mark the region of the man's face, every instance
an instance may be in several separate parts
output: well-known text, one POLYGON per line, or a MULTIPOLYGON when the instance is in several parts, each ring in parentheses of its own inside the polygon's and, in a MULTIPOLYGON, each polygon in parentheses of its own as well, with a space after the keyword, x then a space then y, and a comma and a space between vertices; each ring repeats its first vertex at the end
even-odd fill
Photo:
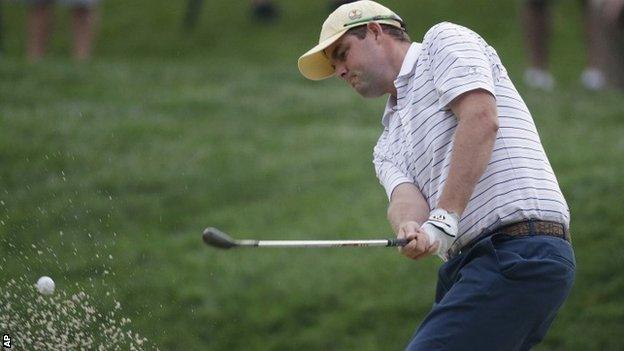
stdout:
POLYGON ((336 76, 344 80, 352 86, 358 93, 364 97, 378 97, 388 92, 384 88, 386 84, 384 72, 386 68, 382 47, 374 34, 369 31, 364 39, 360 39, 354 35, 345 35, 338 40, 325 50, 326 53, 335 70, 336 76))

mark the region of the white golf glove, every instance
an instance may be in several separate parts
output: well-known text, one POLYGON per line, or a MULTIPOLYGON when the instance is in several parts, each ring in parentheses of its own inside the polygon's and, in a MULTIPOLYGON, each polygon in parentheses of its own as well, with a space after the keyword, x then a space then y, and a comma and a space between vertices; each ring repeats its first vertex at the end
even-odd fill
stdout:
POLYGON ((458 232, 459 217, 456 213, 451 213, 443 209, 437 208, 432 211, 427 221, 421 226, 423 230, 428 236, 431 244, 438 242, 438 246, 437 255, 444 261, 448 261, 448 251, 451 245, 454 241, 458 232))

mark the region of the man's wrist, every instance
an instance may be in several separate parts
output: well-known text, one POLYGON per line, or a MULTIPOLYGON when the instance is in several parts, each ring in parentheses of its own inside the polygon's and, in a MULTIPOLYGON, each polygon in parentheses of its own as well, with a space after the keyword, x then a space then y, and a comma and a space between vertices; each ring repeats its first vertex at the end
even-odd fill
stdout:
POLYGON ((454 238, 457 236, 458 229, 460 217, 456 213, 450 212, 442 208, 436 208, 431 211, 429 217, 427 221, 428 222, 439 229, 447 235, 454 238))
POLYGON ((448 258, 448 250, 454 241, 457 235, 459 222, 459 217, 456 213, 451 213, 441 208, 437 208, 431 211, 429 218, 422 226, 422 228, 428 236, 431 244, 438 243, 438 249, 437 253, 445 262, 448 258))

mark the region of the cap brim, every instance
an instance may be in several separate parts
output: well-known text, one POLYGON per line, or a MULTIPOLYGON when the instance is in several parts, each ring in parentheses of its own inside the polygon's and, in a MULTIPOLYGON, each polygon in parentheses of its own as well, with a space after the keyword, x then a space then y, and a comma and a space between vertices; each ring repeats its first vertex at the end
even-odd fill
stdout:
POLYGON ((330 61, 323 52, 323 50, 330 46, 343 35, 344 35, 349 28, 343 30, 326 39, 301 56, 298 60, 298 67, 302 75, 311 80, 322 80, 331 77, 336 72, 332 66, 330 61))
MULTIPOLYGON (((335 71, 331 64, 330 60, 324 54, 323 50, 330 46, 350 29, 356 27, 366 25, 366 23, 358 23, 344 28, 343 30, 324 40, 304 54, 298 59, 298 67, 303 76, 312 80, 320 80, 328 78, 334 75, 335 71)), ((400 22, 390 19, 373 21, 378 23, 391 25, 398 28, 402 28, 400 22)))

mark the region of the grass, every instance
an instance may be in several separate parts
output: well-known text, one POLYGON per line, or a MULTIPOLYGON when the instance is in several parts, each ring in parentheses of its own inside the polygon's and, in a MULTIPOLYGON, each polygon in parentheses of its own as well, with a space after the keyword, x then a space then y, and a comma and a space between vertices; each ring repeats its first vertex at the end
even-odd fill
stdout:
MULTIPOLYGON (((33 66, 22 61, 24 11, 18 7, 5 5, 6 51, 0 66, 0 283, 19 276, 32 283, 42 274, 54 277, 60 291, 88 291, 100 311, 108 311, 115 300, 121 302, 123 315, 132 319, 131 327, 162 349, 217 350, 400 350, 432 304, 438 262, 433 259, 415 263, 385 249, 294 251, 213 251, 200 244, 201 229, 210 224, 241 237, 284 238, 373 238, 391 233, 385 219, 386 198, 372 170, 371 151, 379 132, 383 100, 364 101, 338 82, 307 82, 296 72, 295 59, 314 41, 326 4, 298 1, 280 2, 285 16, 273 26, 261 26, 248 20, 246 2, 207 3, 197 32, 186 34, 178 30, 183 11, 181 3, 137 1, 130 4, 113 0, 104 2, 102 28, 94 61, 77 65, 64 57, 69 45, 62 11, 50 58, 33 66)), ((624 325, 624 279, 617 273, 624 260, 621 254, 624 206, 621 200, 624 133, 622 93, 589 94, 575 85, 582 63, 581 30, 573 20, 580 18, 573 4, 559 4, 553 56, 566 63, 555 66, 560 88, 547 94, 521 90, 534 115, 546 149, 572 211, 572 226, 578 264, 576 285, 540 350, 620 350, 623 346, 617 335, 624 325)), ((451 4, 425 0, 418 6, 400 1, 387 1, 409 22, 415 40, 432 24, 445 18, 477 29, 496 47, 516 81, 524 65, 513 4, 478 1, 484 10, 457 9, 451 4)))

